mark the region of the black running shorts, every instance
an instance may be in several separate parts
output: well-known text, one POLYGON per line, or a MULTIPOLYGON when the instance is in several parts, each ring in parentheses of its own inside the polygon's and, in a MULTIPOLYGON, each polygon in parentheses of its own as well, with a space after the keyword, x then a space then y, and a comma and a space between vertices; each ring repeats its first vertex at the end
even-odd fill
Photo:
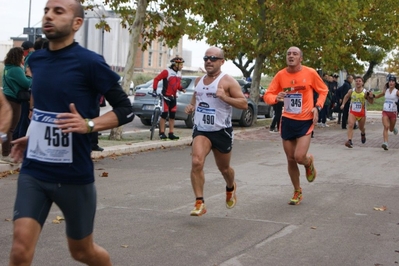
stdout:
POLYGON ((282 117, 281 120, 280 130, 281 132, 281 136, 283 140, 293 140, 304 136, 309 134, 313 131, 314 127, 313 120, 295 120, 284 117, 282 117))
POLYGON ((55 183, 44 182, 25 174, 20 174, 18 180, 17 194, 14 209, 14 221, 20 218, 28 217, 36 220, 43 227, 49 213, 52 203, 55 203, 61 210, 65 219, 66 227, 66 233, 68 237, 77 240, 83 239, 88 236, 93 232, 94 218, 96 210, 96 191, 94 183, 82 185, 61 184, 55 183))
POLYGON ((194 127, 193 134, 193 139, 197 136, 201 135, 206 137, 210 140, 212 145, 212 149, 216 149, 222 153, 227 153, 231 152, 233 143, 234 135, 232 126, 231 128, 227 128, 217 131, 208 132, 204 131, 199 131, 195 128, 194 127))

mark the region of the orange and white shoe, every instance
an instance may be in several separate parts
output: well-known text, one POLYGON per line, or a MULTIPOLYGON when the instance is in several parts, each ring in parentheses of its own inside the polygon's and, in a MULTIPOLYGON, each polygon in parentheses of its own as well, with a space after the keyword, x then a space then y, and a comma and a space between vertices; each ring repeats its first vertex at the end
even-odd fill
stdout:
POLYGON ((235 182, 234 183, 234 190, 230 192, 226 191, 226 207, 229 209, 233 208, 236 204, 237 199, 236 196, 236 188, 237 186, 235 182))
POLYGON ((190 216, 201 216, 207 212, 206 209, 206 207, 203 201, 201 200, 196 200, 195 204, 195 208, 191 211, 190 216))

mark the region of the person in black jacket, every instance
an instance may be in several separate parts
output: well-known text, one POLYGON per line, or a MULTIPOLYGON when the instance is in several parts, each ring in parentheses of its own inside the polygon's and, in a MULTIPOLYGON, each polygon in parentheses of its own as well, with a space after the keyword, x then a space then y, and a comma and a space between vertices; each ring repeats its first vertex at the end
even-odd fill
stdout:
MULTIPOLYGON (((336 95, 337 90, 338 86, 338 81, 339 75, 335 73, 334 74, 330 76, 332 76, 332 80, 330 83, 331 85, 332 99, 329 110, 328 116, 329 120, 335 120, 335 117, 333 117, 333 113, 334 111, 333 109, 337 102, 336 95)), ((330 87, 329 88, 330 90, 330 87)))
MULTIPOLYGON (((338 101, 339 106, 341 105, 344 97, 351 88, 352 88, 353 77, 354 76, 349 74, 344 82, 344 83, 342 86, 337 89, 337 94, 336 96, 339 102, 338 101)), ((350 101, 349 101, 345 104, 342 114, 341 128, 343 129, 346 129, 348 119, 348 115, 349 111, 350 101)))

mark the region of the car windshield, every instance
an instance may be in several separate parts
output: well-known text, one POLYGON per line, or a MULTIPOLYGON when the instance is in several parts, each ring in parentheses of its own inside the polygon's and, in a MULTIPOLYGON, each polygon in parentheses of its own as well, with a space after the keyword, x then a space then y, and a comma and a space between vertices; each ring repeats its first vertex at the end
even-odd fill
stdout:
POLYGON ((181 83, 182 87, 185 89, 187 89, 190 84, 192 81, 192 79, 186 78, 182 78, 181 83))

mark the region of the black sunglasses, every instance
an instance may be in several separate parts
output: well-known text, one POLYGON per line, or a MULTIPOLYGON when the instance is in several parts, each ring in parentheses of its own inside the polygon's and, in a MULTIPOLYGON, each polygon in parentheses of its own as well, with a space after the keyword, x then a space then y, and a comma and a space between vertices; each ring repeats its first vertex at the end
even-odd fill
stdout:
POLYGON ((207 62, 208 58, 211 62, 216 62, 218 60, 224 59, 219 57, 213 56, 204 56, 203 58, 204 62, 207 62))

